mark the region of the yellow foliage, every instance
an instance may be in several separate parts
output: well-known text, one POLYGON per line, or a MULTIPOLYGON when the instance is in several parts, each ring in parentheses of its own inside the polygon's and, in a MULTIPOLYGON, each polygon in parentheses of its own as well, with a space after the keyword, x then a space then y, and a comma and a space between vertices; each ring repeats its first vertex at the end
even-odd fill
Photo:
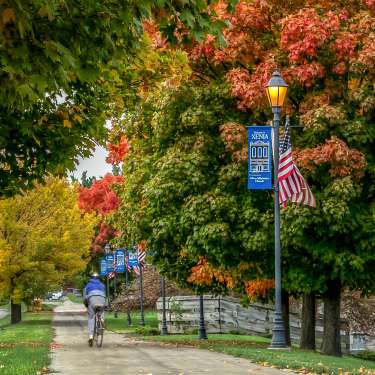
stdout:
POLYGON ((62 179, 52 177, 47 179, 45 185, 38 184, 34 189, 26 192, 22 195, 0 201, 0 298, 6 298, 10 297, 16 302, 24 301, 29 302, 38 297, 43 297, 46 292, 60 285, 63 281, 72 277, 84 268, 88 260, 89 250, 97 219, 92 214, 82 214, 77 205, 77 190, 62 179))
POLYGON ((66 119, 64 119, 63 122, 63 126, 68 128, 72 128, 72 124, 70 120, 66 119))

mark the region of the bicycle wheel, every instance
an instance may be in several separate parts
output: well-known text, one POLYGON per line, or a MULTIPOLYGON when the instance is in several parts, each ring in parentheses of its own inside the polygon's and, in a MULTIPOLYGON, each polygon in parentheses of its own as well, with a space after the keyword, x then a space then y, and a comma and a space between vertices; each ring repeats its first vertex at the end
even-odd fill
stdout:
POLYGON ((94 339, 97 347, 101 347, 103 342, 103 338, 104 328, 102 320, 100 313, 96 313, 95 318, 94 335, 94 339))

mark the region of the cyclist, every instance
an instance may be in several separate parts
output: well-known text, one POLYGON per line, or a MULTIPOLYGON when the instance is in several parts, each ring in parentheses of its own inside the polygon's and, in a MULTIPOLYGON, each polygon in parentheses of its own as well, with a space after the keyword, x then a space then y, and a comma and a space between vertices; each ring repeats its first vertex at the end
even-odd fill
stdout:
MULTIPOLYGON (((105 288, 104 284, 100 281, 98 273, 94 272, 91 276, 91 278, 86 285, 83 292, 84 303, 88 310, 88 327, 89 341, 88 339, 89 346, 93 346, 93 341, 95 318, 95 308, 99 306, 104 310, 106 294, 105 293, 105 288)), ((103 319, 103 312, 102 317, 103 319)))

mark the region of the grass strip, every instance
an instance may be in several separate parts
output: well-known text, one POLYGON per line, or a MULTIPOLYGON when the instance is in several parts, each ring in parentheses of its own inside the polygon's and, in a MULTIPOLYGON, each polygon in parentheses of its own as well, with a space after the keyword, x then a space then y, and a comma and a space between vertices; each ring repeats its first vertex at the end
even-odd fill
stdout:
POLYGON ((118 317, 116 319, 113 313, 106 313, 105 317, 107 329, 114 332, 126 334, 139 334, 147 335, 147 331, 152 331, 156 332, 158 328, 158 319, 156 311, 146 311, 144 319, 145 321, 145 327, 141 328, 140 323, 140 313, 138 312, 131 313, 131 317, 132 325, 128 326, 127 318, 127 314, 123 313, 118 313, 118 317))
POLYGON ((291 369, 299 372, 308 373, 340 375, 338 374, 355 375, 375 375, 375 362, 356 358, 352 356, 334 357, 321 354, 316 352, 301 350, 293 348, 289 351, 272 350, 268 349, 271 340, 266 338, 254 336, 222 334, 210 334, 208 340, 199 340, 196 335, 147 336, 142 338, 144 340, 192 346, 203 349, 206 349, 248 359, 253 362, 269 367, 276 367, 282 369, 291 369))
POLYGON ((22 323, 14 325, 10 325, 8 316, 0 321, 0 373, 3 375, 21 375, 40 374, 47 373, 50 362, 50 345, 53 339, 52 319, 53 315, 48 313, 24 313, 22 323))

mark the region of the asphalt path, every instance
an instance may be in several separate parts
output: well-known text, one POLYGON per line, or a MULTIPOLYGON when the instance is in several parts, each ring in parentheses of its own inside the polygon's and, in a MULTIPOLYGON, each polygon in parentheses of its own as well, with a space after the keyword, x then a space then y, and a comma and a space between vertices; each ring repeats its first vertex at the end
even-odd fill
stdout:
POLYGON ((210 375, 241 375, 253 373, 259 375, 276 375, 285 374, 285 371, 268 368, 252 363, 247 360, 205 350, 144 342, 135 340, 116 333, 105 331, 103 348, 88 347, 87 338, 87 320, 85 308, 66 300, 63 304, 55 309, 54 324, 56 335, 53 349, 51 369, 52 373, 67 375, 109 375, 113 374, 120 375, 164 375, 168 374, 181 375, 205 374, 210 375))

